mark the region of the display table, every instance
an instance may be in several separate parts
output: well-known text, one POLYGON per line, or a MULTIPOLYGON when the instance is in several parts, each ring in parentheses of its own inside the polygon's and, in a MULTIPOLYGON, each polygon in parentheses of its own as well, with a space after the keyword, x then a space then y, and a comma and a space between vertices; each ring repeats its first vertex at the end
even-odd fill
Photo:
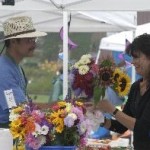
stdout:
MULTIPOLYGON (((129 145, 129 141, 128 139, 120 138, 116 139, 118 140, 102 140, 92 139, 88 139, 87 145, 85 147, 81 147, 77 149, 79 150, 122 150, 126 149, 129 145)), ((13 148, 13 139, 11 134, 9 130, 10 129, 6 129, 0 128, 0 150, 12 150, 13 148)))
POLYGON ((85 147, 81 147, 77 150, 125 150, 129 149, 126 147, 129 147, 129 140, 124 138, 119 138, 116 140, 112 140, 108 139, 104 140, 92 139, 88 139, 87 145, 85 147))
POLYGON ((0 128, 0 150, 12 150, 13 148, 13 139, 11 134, 9 130, 9 129, 0 128))

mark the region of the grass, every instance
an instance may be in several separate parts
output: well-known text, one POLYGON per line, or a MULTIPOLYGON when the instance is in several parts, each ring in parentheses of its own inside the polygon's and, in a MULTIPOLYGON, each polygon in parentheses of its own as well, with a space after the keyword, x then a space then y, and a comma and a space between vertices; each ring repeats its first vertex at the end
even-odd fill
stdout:
POLYGON ((49 101, 49 95, 42 95, 34 94, 30 94, 30 96, 33 101, 33 102, 40 103, 48 103, 49 101))

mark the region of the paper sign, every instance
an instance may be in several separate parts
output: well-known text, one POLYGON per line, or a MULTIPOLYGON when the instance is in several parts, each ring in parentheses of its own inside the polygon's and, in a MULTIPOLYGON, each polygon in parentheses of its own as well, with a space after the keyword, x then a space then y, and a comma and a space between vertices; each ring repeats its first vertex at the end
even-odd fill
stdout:
POLYGON ((16 107, 17 106, 15 100, 12 89, 8 90, 5 90, 4 93, 8 106, 8 108, 16 107))

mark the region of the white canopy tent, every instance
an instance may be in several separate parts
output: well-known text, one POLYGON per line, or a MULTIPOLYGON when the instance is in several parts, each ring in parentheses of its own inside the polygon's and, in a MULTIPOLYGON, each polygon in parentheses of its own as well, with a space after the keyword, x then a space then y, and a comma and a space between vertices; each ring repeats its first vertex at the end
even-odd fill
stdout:
POLYGON ((126 38, 129 42, 132 42, 134 36, 134 32, 132 31, 126 31, 118 33, 108 36, 109 37, 105 37, 101 39, 99 49, 107 50, 120 51, 124 51, 125 49, 125 42, 126 38))
MULTIPOLYGON (((16 10, 37 10, 54 11, 57 9, 54 5, 51 5, 51 1, 55 1, 53 2, 57 5, 55 6, 59 6, 65 10, 70 11, 146 11, 150 10, 149 4, 149 0, 110 0, 88 0, 15 0, 16 4, 15 3, 16 10), (35 4, 36 2, 36 6, 35 4)), ((15 6, 0 6, 0 10, 5 10, 6 8, 4 7, 7 7, 9 9, 15 6)), ((2 1, 4 0, 0 0, 2 1)))
POLYGON ((66 96, 67 91, 68 87, 67 82, 68 84, 68 77, 67 73, 68 69, 67 67, 68 61, 68 24, 67 24, 69 17, 70 12, 72 17, 71 25, 69 31, 72 32, 113 32, 129 30, 136 28, 137 11, 149 10, 149 0, 122 0, 120 3, 120 0, 112 0, 111 5, 109 0, 104 0, 106 1, 98 0, 41 0, 16 0, 14 6, 8 6, 0 5, 0 30, 2 30, 2 23, 8 18, 14 16, 27 15, 32 17, 36 28, 39 30, 49 32, 58 32, 63 25, 64 29, 64 39, 63 44, 64 60, 63 64, 64 68, 64 96, 66 96))
POLYGON ((102 38, 100 42, 99 49, 109 50, 120 51, 124 51, 125 49, 125 42, 126 38, 129 42, 132 42, 134 38, 135 37, 140 35, 146 33, 150 34, 150 23, 148 23, 141 25, 137 26, 135 30, 127 31, 120 32, 109 36, 107 37, 102 38))

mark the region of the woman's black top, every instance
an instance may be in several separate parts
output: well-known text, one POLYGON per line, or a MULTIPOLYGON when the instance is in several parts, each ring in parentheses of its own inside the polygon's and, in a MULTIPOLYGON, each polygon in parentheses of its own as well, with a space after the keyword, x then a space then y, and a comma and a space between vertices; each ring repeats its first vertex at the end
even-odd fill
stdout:
MULTIPOLYGON (((134 149, 137 150, 150 150, 150 89, 149 87, 142 97, 140 94, 140 81, 141 83, 142 79, 140 79, 133 84, 130 91, 127 102, 123 110, 124 113, 132 117, 136 118, 135 126, 134 127, 133 132, 133 136, 134 142, 133 140, 134 149)), ((126 131, 128 129, 125 127, 117 121, 115 120, 111 120, 111 124, 110 130, 120 133, 122 133, 126 131)))

